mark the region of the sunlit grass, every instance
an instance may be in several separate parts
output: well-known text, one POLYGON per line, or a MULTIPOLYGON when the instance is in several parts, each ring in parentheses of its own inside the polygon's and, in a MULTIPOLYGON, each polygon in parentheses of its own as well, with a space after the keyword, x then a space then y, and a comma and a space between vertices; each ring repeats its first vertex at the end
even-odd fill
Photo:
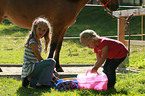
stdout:
MULTIPOLYGON (((81 44, 78 38, 74 40, 64 40, 64 42, 63 42, 60 54, 60 64, 76 64, 76 63, 80 64, 84 64, 89 63, 94 64, 96 60, 96 57, 94 51, 93 53, 93 49, 90 49, 82 45, 81 44)), ((17 64, 22 64, 23 62, 24 47, 23 45, 25 41, 25 38, 14 39, 12 38, 0 38, 0 42, 1 46, 0 51, 0 63, 17 64)), ((129 58, 129 64, 127 64, 127 67, 131 67, 136 68, 143 69, 145 66, 145 47, 139 46, 131 46, 131 52, 129 58)), ((42 52, 42 55, 45 60, 49 54, 44 54, 44 52, 42 52)), ((43 44, 44 46, 44 43, 42 39, 43 44)))
POLYGON ((115 86, 115 89, 117 90, 98 91, 94 90, 79 90, 79 89, 71 91, 64 91, 60 92, 55 90, 54 88, 48 89, 38 89, 30 88, 25 88, 21 87, 21 82, 20 80, 4 77, 0 77, 0 95, 5 96, 38 96, 71 96, 144 96, 145 94, 145 80, 144 75, 145 77, 145 72, 141 72, 143 73, 133 73, 121 74, 117 74, 117 82, 115 86))
POLYGON ((120 79, 119 76, 116 84, 116 87, 118 91, 124 91, 128 94, 125 95, 138 96, 143 96, 144 93, 145 95, 144 91, 145 93, 145 80, 144 75, 145 77, 145 73, 143 70, 142 73, 129 73, 124 76, 125 75, 120 76, 120 79))

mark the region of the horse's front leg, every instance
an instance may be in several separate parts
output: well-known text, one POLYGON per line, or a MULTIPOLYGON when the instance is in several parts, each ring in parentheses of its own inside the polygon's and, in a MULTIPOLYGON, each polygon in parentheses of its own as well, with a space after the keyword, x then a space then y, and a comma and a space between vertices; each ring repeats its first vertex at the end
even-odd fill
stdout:
POLYGON ((59 72, 63 72, 63 70, 61 66, 60 65, 59 59, 61 47, 62 46, 63 38, 65 34, 65 33, 68 28, 64 28, 61 33, 59 39, 56 49, 55 53, 55 57, 54 57, 56 61, 56 71, 59 72))
POLYGON ((47 58, 54 58, 54 56, 53 56, 57 46, 59 38, 60 32, 61 34, 61 29, 55 25, 54 24, 51 38, 50 49, 49 54, 47 58))
POLYGON ((56 66, 56 71, 59 72, 64 72, 60 64, 59 60, 60 52, 62 44, 62 40, 61 42, 59 42, 55 52, 55 57, 54 57, 56 61, 56 65, 55 68, 56 66))
POLYGON ((62 42, 63 37, 65 32, 67 28, 65 28, 61 25, 57 25, 53 26, 52 38, 51 39, 50 49, 49 53, 48 58, 54 58, 54 51, 55 53, 56 67, 56 71, 60 72, 64 72, 63 71, 59 63, 59 53, 61 48, 62 42))

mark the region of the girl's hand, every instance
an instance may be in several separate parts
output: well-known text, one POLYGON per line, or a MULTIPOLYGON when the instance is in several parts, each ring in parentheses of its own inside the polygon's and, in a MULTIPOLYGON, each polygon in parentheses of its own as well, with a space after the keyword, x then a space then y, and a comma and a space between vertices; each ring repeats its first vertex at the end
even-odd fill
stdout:
POLYGON ((91 73, 96 73, 98 69, 98 68, 93 67, 91 71, 91 73))
POLYGON ((52 81, 55 83, 59 83, 56 81, 60 79, 59 78, 55 76, 55 77, 52 78, 52 81))

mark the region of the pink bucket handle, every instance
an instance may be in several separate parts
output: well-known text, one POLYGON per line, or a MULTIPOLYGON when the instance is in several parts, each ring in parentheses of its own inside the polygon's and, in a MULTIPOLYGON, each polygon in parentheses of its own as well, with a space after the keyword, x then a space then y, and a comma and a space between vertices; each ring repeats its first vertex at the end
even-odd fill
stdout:
MULTIPOLYGON (((89 69, 90 70, 87 70, 86 75, 87 77, 88 72, 91 72, 91 69, 89 69)), ((96 72, 98 76, 100 74, 96 71, 95 74, 96 72)))

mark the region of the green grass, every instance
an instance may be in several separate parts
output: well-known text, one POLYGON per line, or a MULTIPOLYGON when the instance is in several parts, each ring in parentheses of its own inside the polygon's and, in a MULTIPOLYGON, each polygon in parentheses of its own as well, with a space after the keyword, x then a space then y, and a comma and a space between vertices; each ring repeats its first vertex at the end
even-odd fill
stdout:
POLYGON ((79 89, 72 91, 64 91, 60 92, 55 90, 56 89, 51 88, 50 90, 48 89, 35 89, 28 87, 30 88, 25 88, 21 87, 21 81, 16 79, 11 78, 3 77, 0 78, 0 96, 49 96, 68 96, 144 96, 145 94, 145 80, 144 75, 145 77, 145 72, 141 72, 143 73, 137 73, 139 74, 132 73, 117 75, 117 82, 115 86, 116 90, 99 91, 93 90, 79 90, 79 89))
MULTIPOLYGON (((60 92, 56 91, 53 89, 48 90, 44 89, 42 90, 30 88, 22 88, 21 85, 21 80, 5 77, 0 77, 0 96, 49 96, 47 95, 54 96, 52 95, 61 96, 102 96, 100 95, 106 96, 104 95, 113 96, 141 96, 145 95, 144 93, 145 89, 145 78, 144 80, 145 72, 144 70, 145 66, 145 54, 145 46, 131 46, 131 53, 128 60, 129 62, 125 62, 126 67, 130 67, 133 69, 142 69, 142 73, 131 73, 117 74, 117 82, 115 86, 116 90, 117 91, 111 90, 104 91, 84 90, 77 90, 64 92, 60 92)), ((73 36, 79 37, 79 35, 83 30, 90 29, 94 30, 101 36, 113 36, 117 35, 117 21, 118 20, 114 19, 105 12, 104 12, 102 7, 85 7, 80 13, 75 24, 72 25, 67 31, 65 35, 67 37, 75 37, 73 36)), ((16 64, 22 64, 23 62, 23 57, 24 49, 23 45, 25 41, 25 38, 6 38, 9 37, 27 37, 29 33, 28 29, 21 28, 16 26, 7 20, 5 20, 0 26, 0 58, 0 63, 4 63, 5 64, 9 63, 16 64)), ((60 64, 81 63, 79 64, 88 63, 95 63, 96 59, 95 55, 92 49, 87 48, 81 45, 79 41, 79 39, 73 39, 69 40, 64 40, 60 54, 60 64)), ((131 21, 131 34, 140 34, 140 17, 134 17, 131 21)), ((131 39, 136 40, 141 40, 141 37, 131 37, 131 39)), ((43 53, 42 55, 45 59, 48 55, 43 53)), ((128 34, 128 32, 125 33, 128 34)))
MULTIPOLYGON (((79 41, 80 40, 64 40, 60 54, 60 63, 62 64, 79 63, 83 64, 84 63, 94 63, 96 59, 95 55, 92 49, 90 49, 81 45, 79 41)), ((23 44, 25 41, 25 39, 16 39, 0 38, 1 47, 0 52, 0 61, 1 63, 18 64, 22 64, 23 62, 23 57, 24 49, 23 44)), ((131 51, 129 59, 129 64, 125 65, 128 67, 141 68, 142 70, 145 66, 145 60, 142 59, 145 59, 145 51, 144 53, 145 48, 144 46, 142 51, 142 46, 131 46, 131 51)), ((45 58, 47 58, 47 54, 42 53, 44 54, 41 55, 45 58)))

